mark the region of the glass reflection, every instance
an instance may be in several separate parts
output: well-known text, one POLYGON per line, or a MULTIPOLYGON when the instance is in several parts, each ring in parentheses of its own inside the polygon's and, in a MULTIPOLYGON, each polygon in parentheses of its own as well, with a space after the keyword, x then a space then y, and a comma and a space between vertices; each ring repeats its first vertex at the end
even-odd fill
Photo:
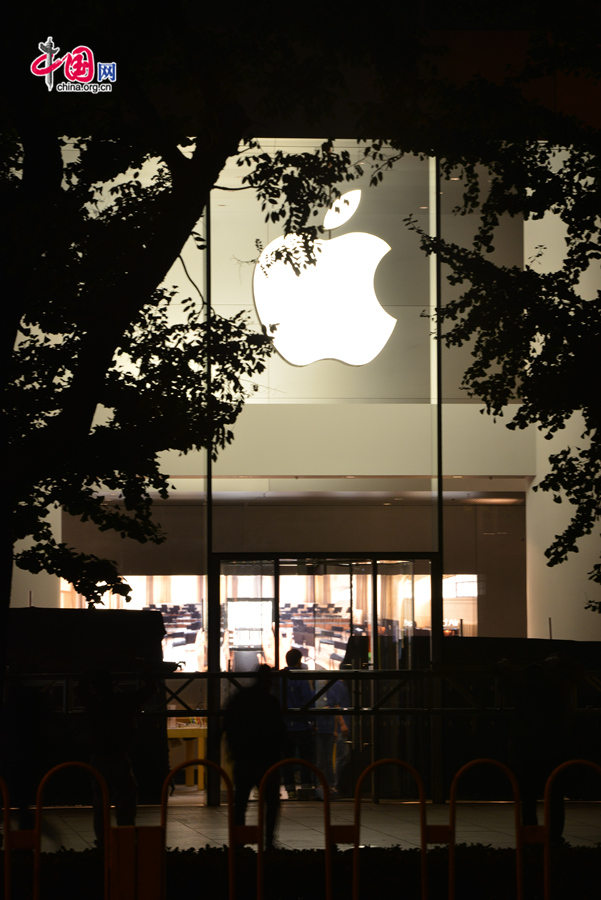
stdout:
POLYGON ((347 664, 354 668, 365 667, 370 663, 372 651, 372 598, 371 563, 363 561, 305 560, 282 560, 280 564, 279 609, 279 659, 284 659, 288 650, 295 646, 301 650, 304 665, 311 669, 333 670, 347 664))

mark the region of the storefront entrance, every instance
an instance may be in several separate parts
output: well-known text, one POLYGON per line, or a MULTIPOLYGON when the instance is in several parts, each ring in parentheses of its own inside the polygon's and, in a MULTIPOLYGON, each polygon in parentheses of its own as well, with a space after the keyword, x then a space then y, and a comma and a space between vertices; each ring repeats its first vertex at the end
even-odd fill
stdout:
POLYGON ((280 668, 284 666, 287 651, 294 646, 303 653, 303 665, 312 670, 334 670, 342 667, 395 669, 411 667, 415 639, 430 636, 431 559, 425 555, 406 558, 319 556, 308 557, 220 558, 221 639, 220 666, 222 671, 248 671, 263 663, 280 668))

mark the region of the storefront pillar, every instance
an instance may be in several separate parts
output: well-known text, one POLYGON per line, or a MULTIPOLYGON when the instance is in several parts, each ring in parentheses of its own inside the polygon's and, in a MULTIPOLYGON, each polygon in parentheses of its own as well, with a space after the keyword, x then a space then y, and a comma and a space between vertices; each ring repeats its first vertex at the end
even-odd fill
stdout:
MULTIPOLYGON (((209 674, 207 688, 207 758, 220 766, 221 746, 221 732, 219 711, 221 707, 220 663, 221 615, 220 586, 220 562, 213 552, 213 488, 212 445, 207 449, 206 464, 207 503, 206 512, 207 626, 207 668, 209 674)), ((209 193, 205 208, 205 290, 207 325, 206 371, 207 391, 207 409, 209 413, 213 406, 212 385, 212 359, 211 336, 212 302, 211 231, 211 206, 209 193)), ((221 786, 218 772, 210 766, 206 772, 207 796, 207 806, 219 806, 221 786)))
MULTIPOLYGON (((220 765, 221 742, 221 731, 219 713, 221 703, 220 672, 220 582, 219 561, 210 553, 208 571, 208 663, 207 706, 208 710, 207 733, 207 759, 220 765)), ((210 807, 219 805, 221 788, 218 773, 210 767, 207 771, 207 803, 210 807)))
POLYGON ((439 673, 442 662, 443 634, 442 562, 440 553, 432 558, 431 627, 431 657, 432 675, 430 705, 436 711, 430 714, 430 771, 432 800, 436 803, 443 803, 445 799, 444 794, 444 779, 443 772, 444 750, 443 746, 444 734, 443 714, 441 713, 443 698, 442 681, 439 673))

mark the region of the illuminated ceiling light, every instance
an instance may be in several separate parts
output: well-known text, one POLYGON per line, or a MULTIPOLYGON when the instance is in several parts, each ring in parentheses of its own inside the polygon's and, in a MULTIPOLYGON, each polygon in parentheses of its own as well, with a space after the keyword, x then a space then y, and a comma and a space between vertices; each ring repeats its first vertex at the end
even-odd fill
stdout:
MULTIPOLYGON (((292 234, 277 238, 264 249, 255 268, 253 283, 256 310, 262 324, 268 328, 275 324, 274 346, 282 357, 292 364, 302 366, 324 359, 335 359, 356 366, 364 365, 374 359, 386 344, 397 321, 383 309, 376 296, 373 283, 376 268, 383 257, 392 248, 376 235, 362 232, 351 232, 331 240, 314 241, 315 263, 307 265, 296 275, 291 265, 283 259, 274 259, 274 254, 286 252, 294 255, 303 250, 300 235, 292 234)), ((361 191, 355 190, 342 195, 325 214, 324 226, 329 230, 339 227, 349 220, 359 206, 361 191)))

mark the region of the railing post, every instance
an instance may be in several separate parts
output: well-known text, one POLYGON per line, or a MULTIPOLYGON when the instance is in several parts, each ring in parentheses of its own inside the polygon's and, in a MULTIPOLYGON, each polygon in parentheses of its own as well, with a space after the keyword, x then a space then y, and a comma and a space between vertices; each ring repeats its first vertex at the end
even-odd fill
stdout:
MULTIPOLYGON (((219 713, 221 706, 220 647, 221 640, 220 585, 220 560, 212 553, 209 545, 207 584, 208 643, 207 718, 207 758, 218 766, 220 762, 221 748, 221 733, 219 713)), ((220 802, 220 782, 216 771, 213 767, 209 767, 206 782, 208 806, 218 806, 220 802)), ((207 455, 209 469, 207 484, 210 492, 211 477, 210 472, 210 451, 207 455)), ((208 515, 212 517, 212 505, 209 496, 208 501, 209 510, 208 515)))

